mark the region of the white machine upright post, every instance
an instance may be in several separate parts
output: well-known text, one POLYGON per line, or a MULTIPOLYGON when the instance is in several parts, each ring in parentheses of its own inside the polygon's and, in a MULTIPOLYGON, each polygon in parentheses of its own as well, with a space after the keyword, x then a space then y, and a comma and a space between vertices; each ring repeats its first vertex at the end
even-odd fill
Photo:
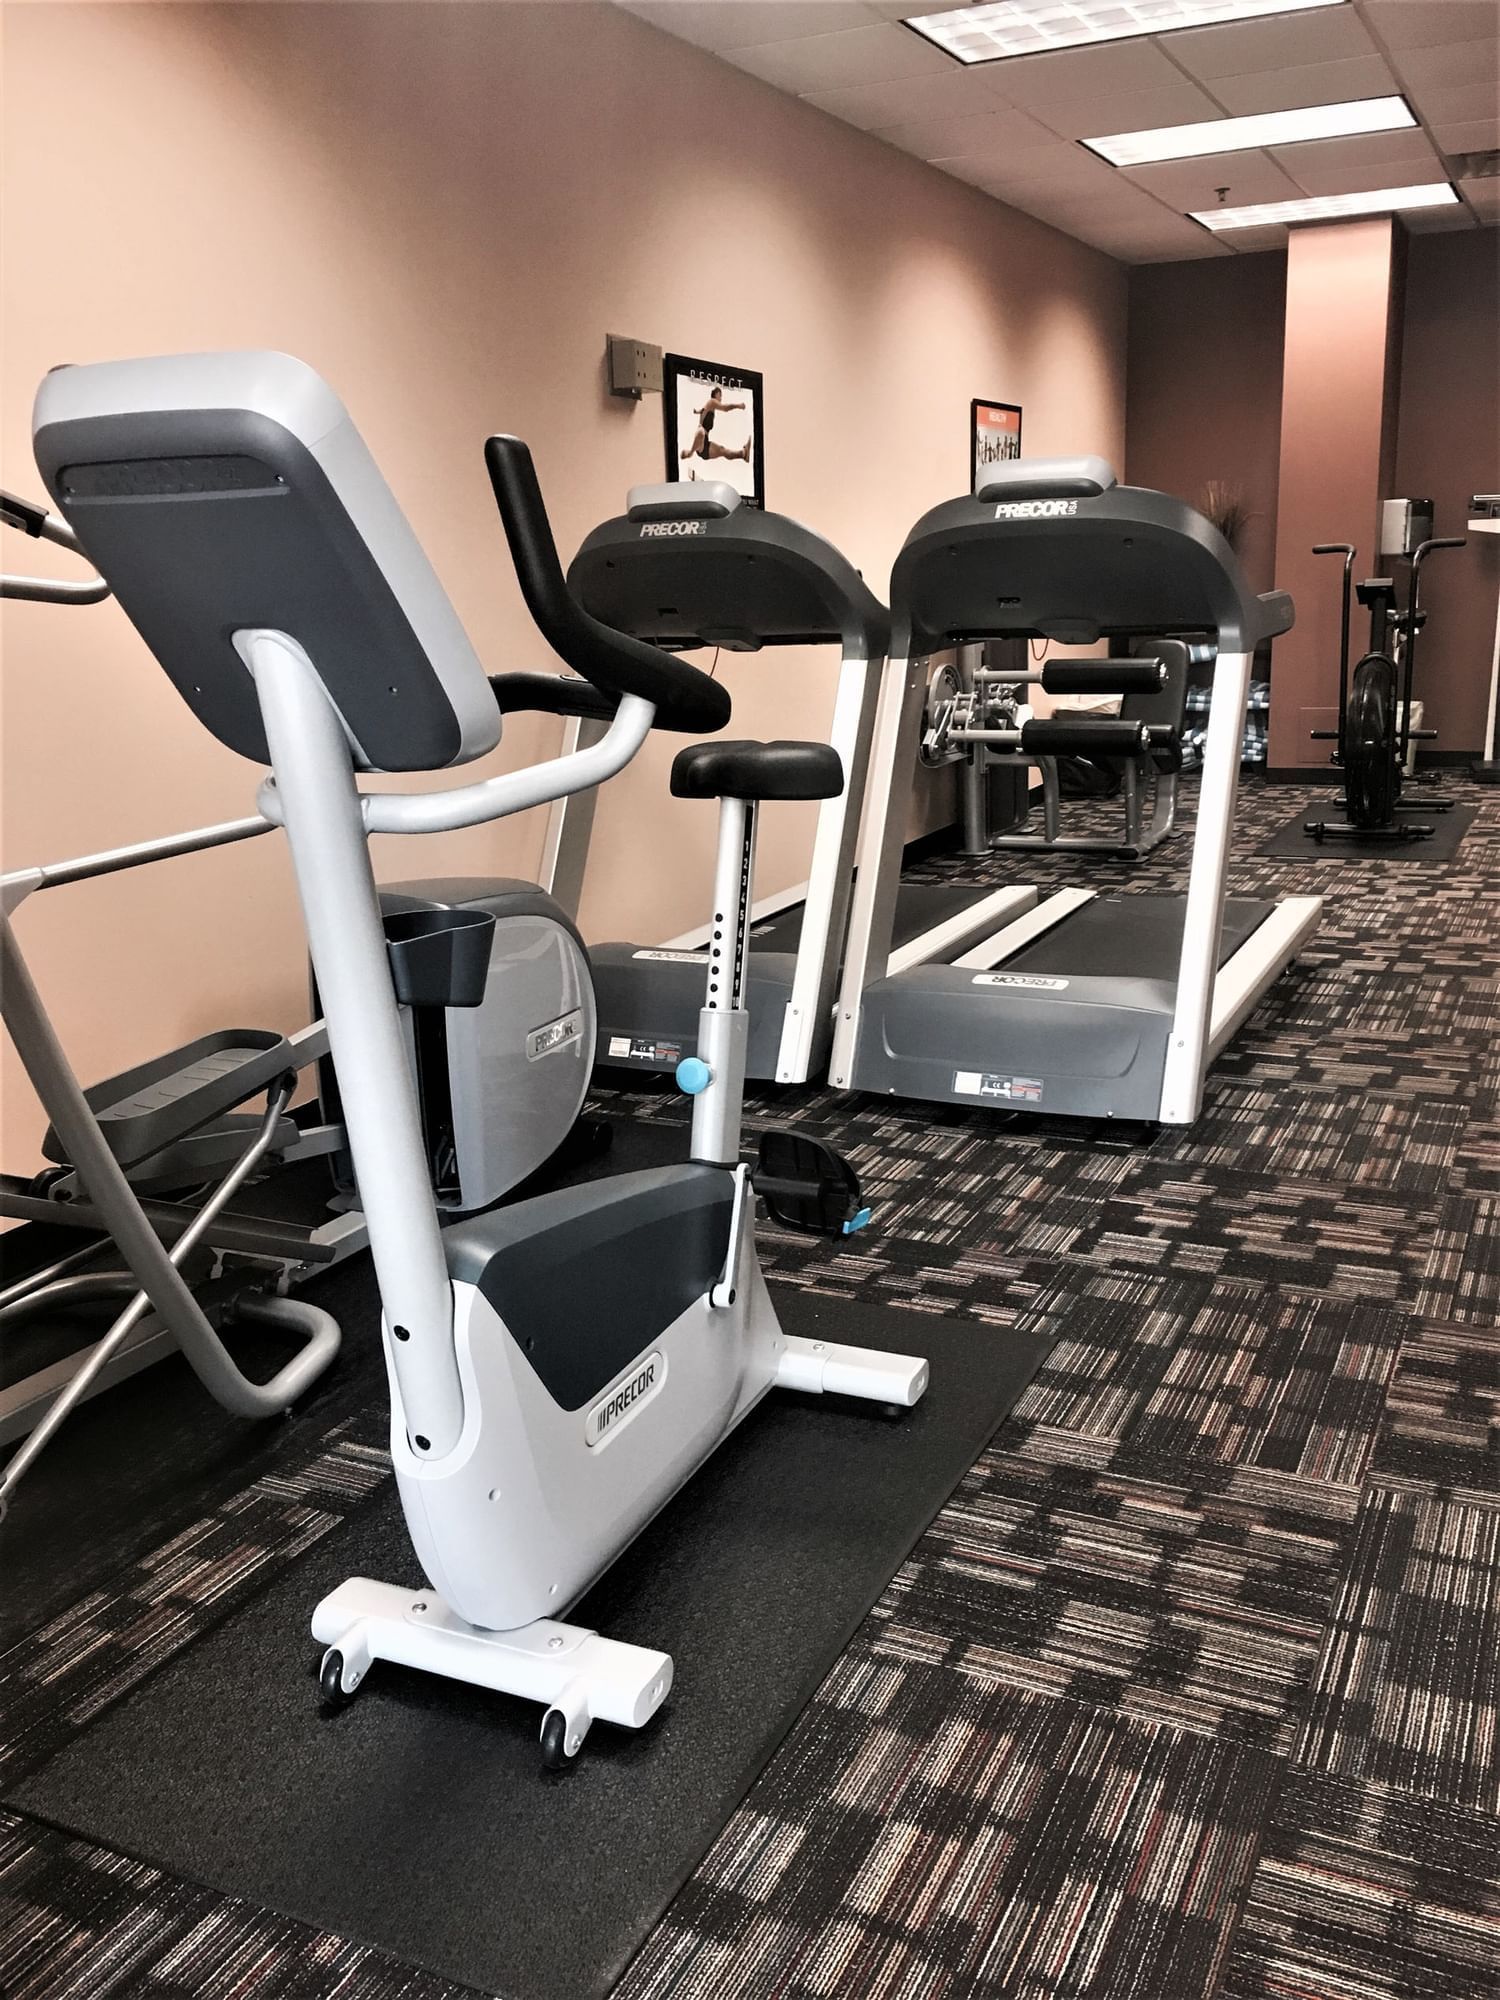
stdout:
MULTIPOLYGON (((542 855, 537 877, 538 883, 576 924, 578 916, 587 859, 598 800, 595 788, 554 800, 548 809, 544 830, 542 855)), ((608 725, 592 717, 565 717, 560 754, 565 757, 593 746, 602 739, 608 725)))
POLYGON ((829 1069, 830 1082, 841 1089, 850 1087, 858 1036, 863 991, 870 978, 883 975, 890 953, 901 859, 905 842, 905 802, 925 686, 920 660, 891 657, 883 674, 865 785, 843 971, 840 983, 829 1069))
POLYGON ((1252 663, 1251 653, 1219 652, 1215 662, 1176 988, 1175 1006, 1163 1070, 1160 1118, 1164 1124, 1191 1124, 1200 1109, 1207 1063, 1210 1026, 1252 663))
POLYGON ((802 1082, 809 1076, 815 1042, 835 998, 840 952, 849 918, 850 885, 865 791, 865 775, 880 686, 879 664, 857 647, 845 652, 840 667, 829 741, 839 757, 845 783, 839 794, 820 803, 793 981, 785 1009, 776 1067, 778 1082, 802 1082))
POLYGON ((458 1443, 463 1423, 463 1399, 452 1335, 452 1293, 428 1176, 419 1110, 407 1057, 349 744, 315 669, 300 645, 283 633, 262 630, 237 633, 235 645, 254 677, 301 899, 312 960, 322 999, 390 1338, 389 1349, 413 1451, 440 1460, 458 1443))

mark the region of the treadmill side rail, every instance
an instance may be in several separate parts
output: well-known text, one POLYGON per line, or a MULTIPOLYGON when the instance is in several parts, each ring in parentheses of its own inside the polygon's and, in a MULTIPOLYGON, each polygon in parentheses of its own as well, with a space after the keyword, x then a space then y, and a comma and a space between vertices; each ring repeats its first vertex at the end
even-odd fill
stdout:
POLYGON ((1319 922, 1324 899, 1317 896, 1287 898, 1279 903, 1219 971, 1215 982, 1206 1061, 1212 1062, 1253 1010, 1262 994, 1282 975, 1319 922))
POLYGON ((1055 925, 1096 898, 1097 891, 1072 888, 1057 891, 1044 902, 1038 902, 1036 889, 1029 888, 1012 893, 1027 899, 1015 905, 1015 919, 952 961, 955 967, 970 970, 988 970, 1002 963, 1055 925))
POLYGON ((987 938, 998 920, 1008 932, 1013 920, 1036 907, 1037 889, 1028 885, 1000 889, 964 906, 953 915, 892 950, 887 962, 886 977, 893 977, 922 964, 950 962, 966 964, 969 960, 953 958, 956 948, 969 946, 971 940, 987 938))

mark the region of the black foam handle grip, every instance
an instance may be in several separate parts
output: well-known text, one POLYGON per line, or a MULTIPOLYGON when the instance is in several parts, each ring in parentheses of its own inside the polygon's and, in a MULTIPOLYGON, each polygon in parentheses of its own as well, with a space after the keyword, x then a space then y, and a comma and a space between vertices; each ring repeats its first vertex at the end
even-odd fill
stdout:
POLYGON ((715 733, 728 722, 732 708, 726 689, 703 672, 645 642, 612 630, 590 616, 570 592, 561 566, 529 449, 521 439, 497 434, 486 441, 485 459, 523 597, 541 635, 570 668, 610 695, 635 695, 655 705, 655 726, 683 733, 715 733))
POLYGON ((47 510, 24 500, 8 491, 0 490, 0 520, 36 538, 42 538, 47 517, 47 510))
POLYGON ((617 710, 617 699, 596 687, 592 682, 574 677, 537 672, 518 671, 489 677, 489 683, 502 713, 534 712, 607 721, 612 720, 617 710))
POLYGON ((1033 755, 1138 756, 1152 747, 1147 724, 1103 717, 1093 718, 1035 718, 1021 725, 1022 749, 1033 755))
POLYGON ((1311 552, 1317 555, 1338 554, 1352 559, 1356 553, 1355 545, 1329 543, 1313 545, 1311 552))
POLYGON ((1167 678, 1165 667, 1158 660, 1142 659, 1138 661, 1076 662, 1050 662, 1042 670, 1041 683, 1043 690, 1057 694, 1084 693, 1159 693, 1167 678))

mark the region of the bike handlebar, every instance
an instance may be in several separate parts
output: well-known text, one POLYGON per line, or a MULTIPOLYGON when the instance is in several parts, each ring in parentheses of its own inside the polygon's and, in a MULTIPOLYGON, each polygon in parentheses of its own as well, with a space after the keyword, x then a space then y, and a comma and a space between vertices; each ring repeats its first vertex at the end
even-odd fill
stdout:
POLYGON ((693 735, 716 732, 728 722, 732 706, 726 689, 707 674, 643 641, 611 629, 587 613, 567 585, 529 449, 519 437, 495 435, 485 445, 486 463, 523 597, 541 635, 570 668, 608 695, 636 695, 655 707, 654 726, 693 735))
MULTIPOLYGON (((0 598, 24 601, 81 604, 101 602, 110 596, 110 587, 97 575, 88 581, 72 581, 14 575, 0 575, 0 598)), ((17 529, 35 539, 46 540, 80 555, 84 554, 70 525, 43 507, 0 489, 0 523, 17 529)))

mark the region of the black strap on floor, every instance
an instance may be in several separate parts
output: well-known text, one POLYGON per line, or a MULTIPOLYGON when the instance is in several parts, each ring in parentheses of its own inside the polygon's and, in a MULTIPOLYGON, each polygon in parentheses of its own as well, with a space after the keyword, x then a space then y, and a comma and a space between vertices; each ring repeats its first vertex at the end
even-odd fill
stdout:
POLYGON ((614 1636, 670 1650, 678 1681, 660 1717, 638 1734, 596 1725, 575 1768, 551 1778, 539 1768, 539 1707, 379 1663, 349 1708, 320 1713, 308 1619, 319 1596, 351 1574, 419 1581, 392 1487, 316 1547, 258 1599, 197 1642, 79 1736, 12 1797, 14 1807, 195 1880, 365 1943, 506 2000, 587 2000, 608 1990, 721 1829, 917 1538, 976 1459, 1051 1343, 956 1317, 829 1299, 778 1284, 776 1305, 791 1333, 929 1356, 932 1386, 920 1406, 894 1422, 863 1406, 775 1393, 761 1405, 572 1615, 614 1636))

